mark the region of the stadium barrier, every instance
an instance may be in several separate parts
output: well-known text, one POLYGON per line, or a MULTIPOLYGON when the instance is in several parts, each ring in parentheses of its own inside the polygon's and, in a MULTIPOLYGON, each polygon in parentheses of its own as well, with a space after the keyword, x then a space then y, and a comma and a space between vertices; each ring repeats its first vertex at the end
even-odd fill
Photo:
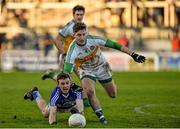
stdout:
MULTIPOLYGON (((114 52, 103 52, 113 71, 152 71, 165 70, 180 69, 180 53, 164 52, 154 53, 156 52, 146 52, 140 53, 144 55, 145 55, 147 59, 145 63, 141 64, 134 62, 134 60, 129 56, 123 53, 116 51, 112 51, 114 52)), ((7 71, 15 69, 24 70, 45 70, 50 68, 54 69, 58 69, 58 57, 57 52, 53 51, 50 52, 48 56, 44 57, 43 51, 27 50, 7 50, 2 53, 1 68, 2 70, 7 71)))

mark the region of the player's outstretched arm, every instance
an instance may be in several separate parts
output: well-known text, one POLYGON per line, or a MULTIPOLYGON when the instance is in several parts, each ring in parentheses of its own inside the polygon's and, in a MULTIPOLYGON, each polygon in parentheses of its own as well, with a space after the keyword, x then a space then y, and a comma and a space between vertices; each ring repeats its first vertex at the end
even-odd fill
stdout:
POLYGON ((84 114, 84 110, 83 99, 76 99, 77 108, 79 112, 79 113, 84 114))
POLYGON ((134 60, 135 61, 139 63, 141 63, 145 62, 146 58, 143 56, 136 53, 132 51, 128 48, 124 46, 122 46, 119 44, 113 41, 108 39, 105 45, 106 46, 110 48, 115 48, 113 49, 119 50, 131 56, 134 60))
POLYGON ((57 123, 56 120, 56 107, 54 106, 50 106, 49 120, 49 124, 52 125, 57 123))
POLYGON ((145 57, 134 52, 133 52, 128 48, 124 46, 122 46, 121 49, 121 51, 130 55, 134 60, 135 61, 139 63, 144 63, 146 59, 145 57))

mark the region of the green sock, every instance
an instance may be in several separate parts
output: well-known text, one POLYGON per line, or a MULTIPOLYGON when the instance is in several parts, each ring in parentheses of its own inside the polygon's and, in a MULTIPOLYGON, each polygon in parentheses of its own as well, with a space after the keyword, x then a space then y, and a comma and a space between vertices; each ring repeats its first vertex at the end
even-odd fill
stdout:
POLYGON ((84 107, 90 107, 89 99, 87 98, 83 98, 83 101, 84 107))

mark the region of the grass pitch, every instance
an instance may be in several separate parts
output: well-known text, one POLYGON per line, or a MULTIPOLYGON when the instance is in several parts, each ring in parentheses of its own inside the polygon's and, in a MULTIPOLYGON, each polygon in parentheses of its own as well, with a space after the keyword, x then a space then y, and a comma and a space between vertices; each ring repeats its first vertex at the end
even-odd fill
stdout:
MULTIPOLYGON (((156 128, 180 128, 180 72, 121 72, 119 73, 113 73, 113 77, 117 85, 118 91, 117 98, 113 99, 109 98, 102 87, 98 83, 96 86, 97 96, 99 97, 104 113, 108 120, 108 125, 101 125, 93 112, 90 107, 85 109, 85 114, 87 121, 86 128, 149 128, 147 127, 156 128)), ((70 113, 58 113, 57 119, 59 120, 57 125, 50 126, 47 119, 42 117, 40 111, 38 110, 34 101, 27 101, 23 100, 23 96, 25 92, 33 86, 38 86, 41 94, 46 100, 50 100, 49 99, 51 92, 55 85, 55 82, 48 80, 42 81, 40 78, 42 72, 22 72, 2 73, 1 71, 0 76, 0 127, 2 128, 6 127, 7 128, 17 127, 18 128, 47 128, 51 127, 56 128, 68 128, 67 121, 70 113)))

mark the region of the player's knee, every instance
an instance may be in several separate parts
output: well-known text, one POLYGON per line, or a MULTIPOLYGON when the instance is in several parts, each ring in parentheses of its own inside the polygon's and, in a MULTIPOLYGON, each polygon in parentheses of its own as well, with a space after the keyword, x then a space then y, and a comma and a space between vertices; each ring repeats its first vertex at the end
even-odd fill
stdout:
POLYGON ((110 93, 109 96, 109 97, 114 98, 116 98, 117 95, 115 91, 114 91, 110 93))

